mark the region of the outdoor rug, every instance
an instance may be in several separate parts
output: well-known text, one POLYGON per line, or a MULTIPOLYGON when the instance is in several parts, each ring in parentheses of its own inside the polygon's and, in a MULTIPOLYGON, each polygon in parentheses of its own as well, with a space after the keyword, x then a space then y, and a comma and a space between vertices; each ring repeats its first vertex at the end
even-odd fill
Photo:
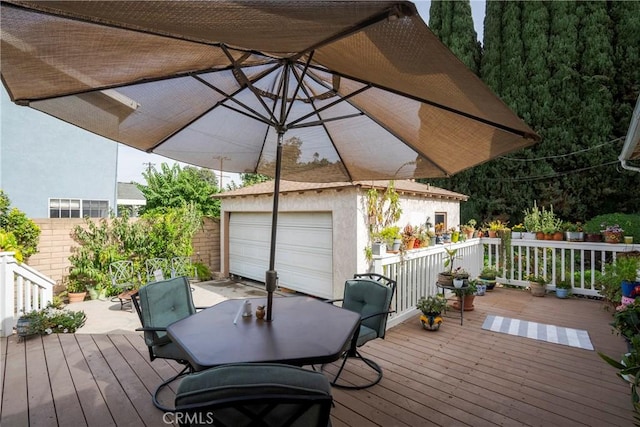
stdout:
POLYGON ((591 350, 594 350, 587 331, 556 326, 493 315, 488 315, 483 324, 481 329, 544 341, 554 343, 591 350))

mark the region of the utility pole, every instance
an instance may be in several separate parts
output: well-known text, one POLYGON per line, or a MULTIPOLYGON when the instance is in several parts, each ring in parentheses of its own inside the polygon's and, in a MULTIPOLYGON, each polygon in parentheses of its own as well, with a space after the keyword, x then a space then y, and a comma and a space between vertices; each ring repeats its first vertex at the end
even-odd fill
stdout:
POLYGON ((155 163, 149 162, 143 162, 142 164, 147 166, 147 172, 150 173, 151 171, 152 166, 155 166, 155 163))
POLYGON ((231 160, 231 159, 225 156, 213 156, 214 161, 215 160, 219 160, 220 162, 219 175, 219 187, 222 192, 223 186, 222 182, 223 176, 223 164, 224 160, 231 160))

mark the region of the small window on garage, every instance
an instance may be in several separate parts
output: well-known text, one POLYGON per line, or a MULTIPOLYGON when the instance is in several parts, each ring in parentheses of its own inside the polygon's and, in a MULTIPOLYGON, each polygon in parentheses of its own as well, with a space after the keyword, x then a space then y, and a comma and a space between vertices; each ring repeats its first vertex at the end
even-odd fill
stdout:
POLYGON ((440 223, 444 224, 443 228, 445 231, 448 227, 447 226, 447 213, 445 212, 435 212, 435 225, 442 224, 440 223))

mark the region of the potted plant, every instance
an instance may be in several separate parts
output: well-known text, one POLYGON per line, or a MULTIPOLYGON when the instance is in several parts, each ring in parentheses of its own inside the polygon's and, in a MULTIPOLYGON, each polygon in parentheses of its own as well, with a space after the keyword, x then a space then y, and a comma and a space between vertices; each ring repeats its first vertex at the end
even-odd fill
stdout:
POLYGON ((95 284, 97 285, 90 285, 86 286, 87 291, 91 300, 95 300, 99 299, 102 300, 106 298, 106 294, 107 288, 105 287, 100 284, 95 284))
POLYGON ((546 290, 546 285, 548 281, 544 276, 540 275, 530 275, 526 278, 529 282, 531 294, 532 296, 541 297, 545 296, 546 290))
POLYGON ((385 243, 388 251, 398 251, 402 242, 402 237, 400 233, 400 228, 397 226, 390 226, 382 228, 373 238, 385 243))
POLYGON ((447 301, 442 294, 436 294, 436 295, 420 298, 417 303, 416 308, 422 312, 420 319, 423 328, 429 330, 438 330, 443 320, 440 314, 446 309, 447 301))
POLYGON ((85 284, 80 280, 76 278, 68 277, 66 281, 66 287, 69 303, 80 302, 84 301, 87 294, 87 289, 85 284))
POLYGON ((464 311, 471 311, 475 309, 473 303, 477 292, 477 288, 475 280, 470 280, 461 288, 457 289, 453 289, 452 292, 457 298, 457 300, 453 302, 453 308, 459 311, 462 306, 462 299, 464 295, 464 311))
POLYGON ((533 207, 529 209, 524 209, 524 218, 523 222, 526 232, 523 236, 523 238, 528 239, 535 239, 536 233, 541 232, 541 213, 538 207, 536 202, 534 201, 533 207))
POLYGON ((475 227, 477 223, 475 219, 471 219, 465 224, 460 226, 461 232, 464 234, 467 239, 469 239, 473 238, 475 231, 475 227))
POLYGON ((616 260, 613 268, 616 276, 621 283, 622 295, 626 297, 634 297, 636 296, 634 292, 636 286, 640 285, 640 283, 636 280, 638 276, 638 268, 640 268, 640 261, 638 258, 629 255, 625 256, 620 255, 616 260))
POLYGON ((503 223, 501 220, 497 219, 497 220, 490 221, 488 225, 488 229, 489 237, 492 238, 498 237, 497 236, 498 231, 502 230, 507 227, 507 223, 503 223))
POLYGON ((445 248, 446 259, 444 263, 445 271, 438 273, 438 282, 443 285, 447 286, 451 286, 453 283, 453 262, 457 257, 457 253, 458 249, 445 248))
POLYGON ((610 243, 617 244, 622 242, 622 239, 624 230, 617 224, 613 224, 601 223, 601 231, 605 242, 610 243))
POLYGON ((584 241, 584 233, 583 226, 581 222, 574 222, 576 223, 569 222, 564 223, 565 236, 565 240, 568 241, 575 242, 580 241, 584 241))
POLYGON ((407 224, 403 229, 402 234, 402 244, 404 245, 404 249, 407 250, 413 249, 416 240, 417 234, 417 228, 412 226, 411 224, 407 224))
POLYGON ((480 273, 478 280, 480 282, 484 285, 486 285, 486 290, 489 291, 493 290, 496 284, 496 278, 498 274, 497 268, 489 267, 485 267, 480 273))
POLYGON ((519 224, 513 226, 512 231, 512 238, 515 239, 522 239, 523 235, 526 230, 523 224, 519 222, 519 224))
POLYGON ((561 279, 556 281, 556 297, 563 299, 568 298, 570 294, 572 286, 571 283, 572 282, 568 279, 561 279))
POLYGON ((469 274, 466 270, 461 267, 458 267, 451 272, 453 276, 453 284, 456 288, 460 288, 464 286, 465 281, 469 278, 469 274))
POLYGON ((592 222, 586 222, 583 228, 584 234, 584 240, 587 242, 602 242, 602 234, 599 225, 595 224, 592 222))

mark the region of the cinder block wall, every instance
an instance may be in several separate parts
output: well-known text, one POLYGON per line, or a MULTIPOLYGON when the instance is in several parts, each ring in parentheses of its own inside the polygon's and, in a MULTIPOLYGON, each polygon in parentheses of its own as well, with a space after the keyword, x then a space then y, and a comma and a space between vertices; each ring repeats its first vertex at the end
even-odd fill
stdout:
MULTIPOLYGON (((71 253, 71 247, 78 245, 71 237, 71 232, 75 226, 84 224, 84 219, 34 219, 35 223, 42 229, 38 248, 39 252, 29 258, 28 265, 38 270, 60 284, 63 276, 67 275, 70 264, 68 259, 71 253)), ((203 229, 197 232, 193 240, 193 253, 192 260, 202 262, 208 266, 212 272, 220 272, 220 220, 205 218, 203 229)))

